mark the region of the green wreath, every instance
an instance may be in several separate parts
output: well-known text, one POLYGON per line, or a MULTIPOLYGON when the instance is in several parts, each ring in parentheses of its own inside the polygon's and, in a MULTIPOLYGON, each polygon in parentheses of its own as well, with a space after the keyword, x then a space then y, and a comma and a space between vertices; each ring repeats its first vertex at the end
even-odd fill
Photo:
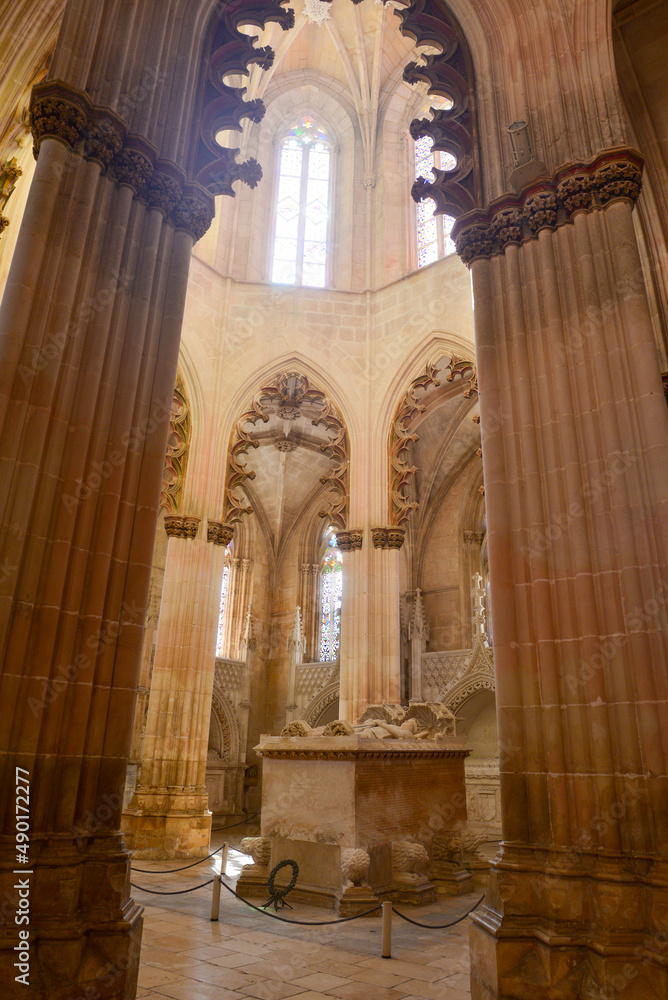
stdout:
POLYGON ((273 868, 269 875, 267 884, 271 896, 263 906, 264 909, 272 903, 276 912, 279 907, 287 906, 292 908, 285 898, 290 891, 295 887, 299 872, 298 864, 294 860, 288 859, 280 862, 273 868), (275 887, 275 877, 280 870, 286 866, 290 866, 292 870, 292 877, 287 886, 279 888, 275 887))

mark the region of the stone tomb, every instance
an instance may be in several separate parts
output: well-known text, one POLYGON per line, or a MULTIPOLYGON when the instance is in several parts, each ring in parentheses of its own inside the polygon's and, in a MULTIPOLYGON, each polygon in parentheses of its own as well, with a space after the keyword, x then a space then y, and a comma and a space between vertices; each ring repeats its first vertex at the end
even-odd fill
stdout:
MULTIPOLYGON (((428 876, 430 847, 435 836, 462 829, 466 822, 466 804, 464 762, 469 752, 464 739, 449 735, 438 739, 368 739, 357 734, 344 736, 262 736, 256 750, 263 759, 261 842, 254 852, 270 854, 269 864, 261 871, 245 870, 238 885, 240 894, 258 896, 266 893, 267 872, 281 860, 292 859, 298 863, 301 875, 289 898, 334 909, 342 915, 358 912, 384 898, 419 904, 435 900, 435 886, 428 876)), ((453 893, 469 891, 470 877, 453 863, 452 870, 440 873, 445 881, 452 877, 453 893)))

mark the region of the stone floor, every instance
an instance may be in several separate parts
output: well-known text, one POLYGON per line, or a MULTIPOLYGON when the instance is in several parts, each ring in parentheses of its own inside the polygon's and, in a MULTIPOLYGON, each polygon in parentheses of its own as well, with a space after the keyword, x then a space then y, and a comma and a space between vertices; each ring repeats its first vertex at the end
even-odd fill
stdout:
MULTIPOLYGON (((161 898, 135 889, 135 899, 146 907, 138 994, 140 1000, 291 1000, 333 1000, 470 1000, 469 983, 468 918, 450 929, 425 930, 393 917, 391 960, 381 958, 381 920, 370 916, 334 926, 309 927, 286 924, 257 913, 222 889, 219 922, 210 922, 212 887, 195 892, 161 898)), ((219 857, 176 874, 148 874, 133 872, 132 882, 155 890, 181 889, 207 881, 220 865, 219 857)), ((474 894, 408 912, 411 917, 425 922, 444 923, 466 912, 480 896, 474 894)), ((336 919, 330 911, 298 904, 294 909, 280 911, 288 918, 307 920, 336 919)), ((232 849, 227 869, 232 884, 247 857, 232 849)), ((177 868, 186 863, 136 862, 136 868, 151 869, 177 868)), ((226 834, 232 843, 239 844, 238 830, 226 834)), ((212 849, 222 843, 223 833, 212 840, 212 849)))

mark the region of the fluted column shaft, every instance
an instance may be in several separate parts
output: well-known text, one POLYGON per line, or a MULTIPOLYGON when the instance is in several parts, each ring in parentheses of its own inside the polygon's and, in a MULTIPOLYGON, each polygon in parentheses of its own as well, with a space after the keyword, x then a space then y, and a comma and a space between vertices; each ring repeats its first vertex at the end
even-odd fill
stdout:
POLYGON ((218 602, 224 557, 224 547, 206 542, 206 531, 200 527, 195 538, 173 536, 169 538, 162 599, 140 775, 136 791, 124 815, 123 828, 128 846, 142 857, 198 857, 208 853, 211 823, 205 782, 218 618, 218 602))
MULTIPOLYGON (((377 541, 343 553, 343 585, 341 623, 340 717, 351 722, 357 720, 369 704, 400 703, 400 602, 399 557, 398 546, 387 544, 388 528, 370 530, 377 541)), ((336 535, 341 546, 341 532, 336 535)))
POLYGON ((629 201, 622 197, 606 205, 575 211, 567 225, 544 225, 533 239, 509 242, 500 253, 483 255, 472 263, 494 634, 504 847, 493 867, 489 894, 472 931, 472 994, 475 1000, 516 997, 533 980, 528 955, 545 970, 545 986, 568 998, 609 995, 595 990, 630 989, 629 997, 641 996, 647 977, 662 1000, 668 995, 663 934, 668 903, 668 682, 666 653, 668 450, 668 423, 629 201))
POLYGON ((128 856, 118 832, 156 519, 192 239, 164 221, 164 213, 134 200, 132 189, 101 176, 100 162, 80 158, 55 139, 44 138, 0 314, 0 562, 5 568, 0 586, 0 636, 2 664, 0 703, 7 722, 1 727, 3 837, 0 891, 7 900, 15 897, 14 768, 25 768, 31 775, 30 849, 33 948, 30 986, 14 983, 14 924, 8 921, 0 939, 0 974, 8 997, 51 999, 91 985, 105 972, 104 956, 117 965, 108 997, 133 996, 142 912, 130 898, 128 856))

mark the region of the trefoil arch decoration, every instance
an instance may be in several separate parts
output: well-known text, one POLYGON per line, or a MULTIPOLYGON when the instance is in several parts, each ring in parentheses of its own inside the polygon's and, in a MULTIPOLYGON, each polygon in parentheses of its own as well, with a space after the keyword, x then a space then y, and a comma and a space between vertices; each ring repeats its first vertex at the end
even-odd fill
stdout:
POLYGON ((346 529, 348 510, 349 449, 347 432, 343 419, 324 391, 311 385, 307 377, 297 371, 283 371, 256 393, 247 409, 236 422, 230 441, 223 511, 225 523, 231 527, 245 515, 253 513, 253 508, 239 493, 245 482, 255 479, 255 472, 247 466, 247 457, 250 449, 259 447, 260 443, 252 434, 257 422, 268 423, 274 413, 282 420, 294 421, 303 416, 310 420, 312 426, 323 426, 329 438, 320 444, 320 449, 331 461, 330 472, 320 477, 321 484, 330 486, 327 506, 318 512, 320 517, 326 518, 335 529, 346 529))
POLYGON ((444 154, 442 164, 448 169, 432 168, 433 181, 420 176, 413 185, 410 193, 416 202, 431 198, 435 203, 434 215, 447 214, 455 218, 481 205, 480 174, 477 162, 478 152, 472 60, 462 31, 444 6, 434 0, 401 0, 403 7, 394 10, 401 21, 401 33, 413 38, 418 46, 438 47, 439 52, 422 56, 420 62, 412 61, 404 68, 403 78, 408 84, 427 83, 429 96, 435 99, 430 118, 415 119, 410 126, 410 134, 415 141, 428 137, 433 141, 432 152, 444 154))
POLYGON ((262 169, 254 157, 240 164, 235 161, 240 149, 221 146, 217 136, 224 131, 242 131, 241 118, 260 123, 265 113, 265 105, 260 99, 244 100, 246 88, 230 86, 224 81, 231 76, 249 76, 249 66, 255 64, 267 71, 273 64, 274 52, 269 46, 257 47, 255 37, 239 30, 245 24, 264 29, 269 22, 277 22, 285 31, 295 24, 294 10, 285 7, 286 0, 231 0, 226 4, 218 3, 216 27, 209 41, 205 75, 200 100, 200 132, 195 157, 196 180, 214 194, 234 195, 231 182, 240 179, 253 189, 262 177, 262 169))
POLYGON ((389 451, 390 471, 390 526, 405 527, 413 511, 418 509, 419 505, 411 496, 408 490, 411 481, 419 469, 410 464, 410 444, 418 440, 416 429, 428 406, 428 397, 444 382, 462 384, 464 399, 478 393, 476 365, 474 361, 452 354, 444 361, 428 362, 424 373, 413 380, 399 403, 391 424, 389 451))

